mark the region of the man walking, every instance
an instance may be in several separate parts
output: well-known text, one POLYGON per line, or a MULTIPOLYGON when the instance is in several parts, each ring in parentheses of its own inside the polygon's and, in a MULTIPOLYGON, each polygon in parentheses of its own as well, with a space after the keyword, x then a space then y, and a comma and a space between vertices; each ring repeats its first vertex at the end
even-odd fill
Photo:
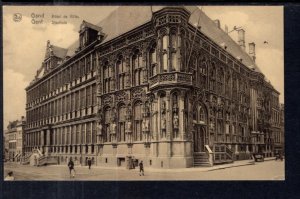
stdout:
POLYGON ((72 158, 70 158, 70 160, 68 164, 70 174, 70 178, 73 177, 74 179, 75 175, 74 162, 73 163, 72 158), (73 175, 72 173, 73 170, 73 175))
POLYGON ((142 160, 139 164, 140 171, 139 175, 141 176, 142 174, 144 177, 144 171, 143 162, 142 160))
POLYGON ((92 161, 91 158, 88 158, 87 163, 89 167, 90 170, 91 168, 92 161))

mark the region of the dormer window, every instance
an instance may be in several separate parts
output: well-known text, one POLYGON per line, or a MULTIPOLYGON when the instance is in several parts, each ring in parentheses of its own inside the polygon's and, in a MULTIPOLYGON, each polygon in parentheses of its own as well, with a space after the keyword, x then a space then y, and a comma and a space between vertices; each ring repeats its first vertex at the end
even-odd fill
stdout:
POLYGON ((101 28, 97 26, 92 24, 85 21, 83 21, 80 27, 79 35, 80 45, 80 49, 81 49, 87 46, 98 39, 100 34, 100 36, 104 36, 104 34, 100 31, 102 30, 101 28))

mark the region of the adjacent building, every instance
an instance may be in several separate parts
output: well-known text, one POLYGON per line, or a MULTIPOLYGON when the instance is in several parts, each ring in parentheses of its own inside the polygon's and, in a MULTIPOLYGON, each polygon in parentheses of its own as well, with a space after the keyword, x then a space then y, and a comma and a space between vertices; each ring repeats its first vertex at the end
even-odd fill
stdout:
POLYGON ((213 164, 225 162, 229 160, 248 159, 252 153, 259 152, 271 157, 274 152, 274 140, 280 132, 280 120, 279 93, 266 79, 255 62, 255 43, 249 43, 249 54, 245 50, 245 31, 241 29, 234 30, 238 33, 238 42, 233 41, 225 30, 221 29, 219 20, 214 21, 207 17, 198 7, 192 6, 177 7, 171 6, 145 6, 135 7, 121 6, 96 25, 83 21, 80 27, 78 41, 67 49, 56 46, 48 41, 44 60, 34 79, 27 88, 25 153, 29 154, 36 148, 46 155, 59 157, 60 163, 65 163, 70 158, 83 165, 90 156, 95 164, 103 166, 126 166, 131 159, 135 162, 144 161, 145 166, 162 168, 189 167, 201 165, 198 161, 212 156, 213 164))
POLYGON ((8 153, 8 157, 5 158, 8 159, 11 161, 20 161, 21 156, 25 155, 24 154, 24 140, 23 135, 24 137, 24 130, 26 122, 24 117, 22 116, 23 117, 19 120, 16 120, 8 123, 10 124, 7 126, 7 130, 5 132, 5 143, 6 141, 8 145, 7 147, 8 153))

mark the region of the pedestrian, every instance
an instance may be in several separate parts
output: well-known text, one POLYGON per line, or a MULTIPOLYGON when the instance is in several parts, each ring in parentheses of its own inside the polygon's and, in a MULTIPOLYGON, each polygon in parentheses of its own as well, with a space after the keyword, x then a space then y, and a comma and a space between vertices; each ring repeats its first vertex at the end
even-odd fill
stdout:
POLYGON ((90 170, 91 168, 92 161, 91 158, 88 158, 87 163, 89 167, 90 170))
POLYGON ((74 178, 75 177, 75 173, 74 162, 73 163, 72 158, 70 158, 70 160, 68 164, 70 174, 70 178, 73 177, 74 178), (73 175, 72 173, 73 170, 73 175))
POLYGON ((14 181, 15 179, 13 175, 13 172, 11 171, 9 171, 7 176, 6 176, 4 180, 7 181, 14 181))
POLYGON ((142 174, 144 177, 144 169, 143 162, 142 160, 139 164, 140 171, 139 175, 141 176, 142 174))

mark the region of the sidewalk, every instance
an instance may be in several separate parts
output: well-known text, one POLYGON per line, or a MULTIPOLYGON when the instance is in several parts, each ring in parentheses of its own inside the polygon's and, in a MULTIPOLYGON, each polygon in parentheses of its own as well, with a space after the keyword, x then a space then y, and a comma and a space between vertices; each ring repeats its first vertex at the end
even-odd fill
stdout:
MULTIPOLYGON (((154 168, 146 167, 147 172, 163 173, 168 172, 174 173, 193 172, 197 171, 198 172, 205 172, 217 170, 230 168, 237 167, 245 166, 249 165, 253 165, 257 164, 252 159, 250 160, 241 160, 230 163, 225 164, 215 165, 211 167, 198 167, 182 168, 170 169, 154 168)), ((129 170, 124 167, 112 167, 94 166, 93 164, 92 168, 94 169, 111 170, 129 170)), ((267 158, 264 158, 264 161, 268 161, 275 160, 275 157, 271 157, 267 158)), ((79 166, 79 165, 75 167, 84 168, 88 166, 79 166)), ((66 166, 64 165, 50 165, 53 166, 66 166)))

